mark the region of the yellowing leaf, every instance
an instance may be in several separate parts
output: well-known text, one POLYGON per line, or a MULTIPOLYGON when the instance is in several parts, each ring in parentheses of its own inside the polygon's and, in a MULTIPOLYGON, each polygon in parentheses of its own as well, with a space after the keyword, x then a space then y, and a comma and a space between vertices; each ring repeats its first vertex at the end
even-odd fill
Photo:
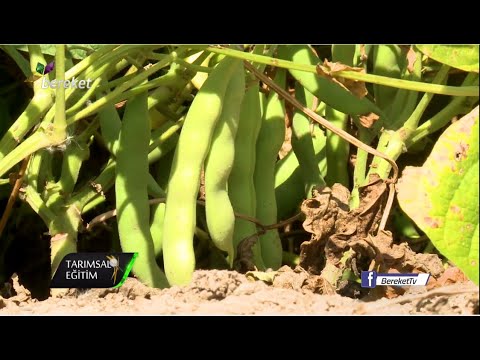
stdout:
POLYGON ((425 55, 441 63, 466 71, 479 73, 479 45, 415 45, 425 55))
POLYGON ((479 149, 479 118, 477 106, 473 111, 451 125, 440 137, 427 160, 422 167, 406 167, 397 186, 399 203, 404 211, 427 235, 438 250, 458 267, 475 283, 479 284, 479 149))

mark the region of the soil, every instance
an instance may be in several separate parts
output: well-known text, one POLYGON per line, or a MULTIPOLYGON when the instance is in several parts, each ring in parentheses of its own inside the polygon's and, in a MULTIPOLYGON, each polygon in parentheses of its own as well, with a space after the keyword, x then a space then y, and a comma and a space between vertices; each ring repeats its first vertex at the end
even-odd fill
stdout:
POLYGON ((403 295, 389 299, 385 298, 368 302, 338 295, 318 295, 309 275, 291 270, 279 273, 270 284, 266 282, 258 280, 251 274, 244 275, 234 271, 218 270, 200 270, 195 272, 192 283, 185 287, 174 287, 163 290, 148 288, 134 278, 130 278, 118 289, 63 289, 42 302, 32 298, 28 290, 18 284, 17 278, 14 278, 14 289, 17 294, 7 299, 0 297, 0 315, 169 315, 288 315, 368 315, 445 314, 468 315, 479 313, 479 291, 477 286, 470 282, 454 284, 428 290, 423 287, 411 287, 403 295))

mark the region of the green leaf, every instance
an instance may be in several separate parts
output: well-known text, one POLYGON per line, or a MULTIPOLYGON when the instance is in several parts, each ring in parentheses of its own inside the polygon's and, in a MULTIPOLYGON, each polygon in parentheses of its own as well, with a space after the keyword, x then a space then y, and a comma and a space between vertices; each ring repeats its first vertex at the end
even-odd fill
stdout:
POLYGON ((474 72, 479 73, 479 49, 478 45, 415 45, 425 55, 441 63, 469 72, 474 72))
POLYGON ((479 285, 479 207, 478 203, 479 189, 479 111, 478 105, 474 110, 453 124, 441 135, 428 158, 422 167, 406 167, 397 186, 399 203, 402 208, 427 235, 438 250, 458 267, 473 281, 479 285))
MULTIPOLYGON (((93 52, 101 47, 103 45, 79 44, 73 45, 66 45, 66 52, 67 50, 66 56, 75 59, 82 59, 88 56, 89 54, 87 51, 87 49, 93 52)), ((54 56, 55 54, 56 45, 47 45, 43 44, 45 45, 40 45, 43 55, 49 55, 54 56)), ((19 51, 23 51, 28 52, 27 45, 18 45, 14 47, 16 47, 19 51)))

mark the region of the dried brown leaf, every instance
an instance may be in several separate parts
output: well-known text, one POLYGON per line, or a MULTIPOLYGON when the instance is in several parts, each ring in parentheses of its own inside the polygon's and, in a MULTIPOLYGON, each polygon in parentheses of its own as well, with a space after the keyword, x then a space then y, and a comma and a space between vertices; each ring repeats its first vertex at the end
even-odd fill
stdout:
POLYGON ((461 270, 457 267, 448 267, 438 279, 431 277, 428 283, 427 287, 429 290, 433 288, 443 287, 457 283, 462 283, 469 282, 469 280, 461 270))
POLYGON ((324 77, 333 82, 339 85, 354 95, 359 98, 365 97, 368 93, 364 82, 355 80, 347 79, 341 76, 337 75, 338 72, 345 71, 352 71, 361 73, 365 73, 365 69, 360 67, 351 67, 341 63, 337 62, 333 63, 325 59, 324 64, 318 64, 316 68, 318 75, 324 77))
POLYGON ((411 74, 414 70, 414 65, 417 59, 417 56, 415 52, 411 46, 408 50, 407 55, 407 69, 411 74))
POLYGON ((368 56, 367 56, 365 48, 365 44, 361 44, 359 48, 360 52, 360 59, 362 63, 364 63, 368 60, 368 56))
POLYGON ((376 114, 372 112, 367 114, 359 116, 359 120, 362 126, 366 128, 371 128, 379 118, 380 117, 376 114))
POLYGON ((350 194, 349 190, 340 184, 334 184, 332 188, 326 187, 322 189, 314 191, 314 197, 306 200, 302 203, 301 210, 306 216, 303 226, 305 230, 313 234, 311 240, 301 244, 300 265, 309 272, 315 274, 320 274, 324 264, 325 243, 330 235, 334 233, 336 225, 337 219, 343 218, 347 213, 349 208, 348 201, 350 194))

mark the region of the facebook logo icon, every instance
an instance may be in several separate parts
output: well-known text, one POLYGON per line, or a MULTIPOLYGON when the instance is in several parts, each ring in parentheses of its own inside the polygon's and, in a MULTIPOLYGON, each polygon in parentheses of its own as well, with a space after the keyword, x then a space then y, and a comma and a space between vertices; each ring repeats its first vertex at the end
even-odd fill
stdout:
POLYGON ((361 287, 366 288, 374 288, 376 287, 376 283, 377 273, 374 271, 362 271, 361 274, 361 287))

